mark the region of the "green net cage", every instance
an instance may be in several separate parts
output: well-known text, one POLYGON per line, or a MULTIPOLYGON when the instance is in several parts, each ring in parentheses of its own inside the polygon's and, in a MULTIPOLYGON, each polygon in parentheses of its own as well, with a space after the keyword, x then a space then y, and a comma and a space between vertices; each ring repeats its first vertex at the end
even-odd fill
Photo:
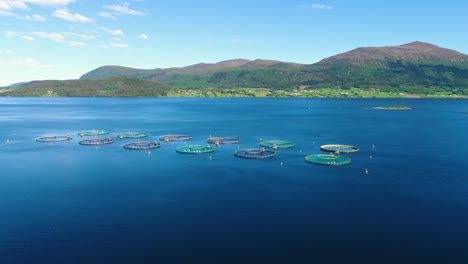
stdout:
POLYGON ((82 145, 102 145, 114 143, 114 140, 111 138, 93 138, 91 139, 90 139, 79 141, 79 144, 82 145))
POLYGON ((346 157, 330 154, 313 154, 315 155, 310 155, 305 157, 305 161, 316 164, 333 166, 337 166, 349 164, 351 161, 351 159, 346 157))
POLYGON ((275 140, 272 140, 268 141, 263 141, 259 144, 263 147, 267 147, 275 149, 282 148, 291 148, 295 146, 295 143, 288 141, 275 140))
POLYGON ((220 145, 232 144, 236 144, 240 143, 240 139, 239 138, 223 137, 210 137, 209 139, 208 137, 207 143, 211 144, 220 145))
POLYGON ((210 153, 215 151, 215 148, 208 145, 207 146, 199 145, 191 145, 189 146, 183 146, 176 148, 176 150, 178 153, 191 154, 203 154, 210 153))
POLYGON ((135 142, 126 144, 123 146, 125 149, 136 150, 147 150, 157 148, 161 147, 160 146, 159 142, 155 141, 153 142, 145 141, 143 142, 135 142))
POLYGON ((335 154, 344 153, 351 153, 358 152, 359 150, 359 148, 354 146, 349 145, 335 144, 326 144, 328 145, 323 145, 319 148, 323 151, 337 153, 335 154))
POLYGON ((149 135, 145 133, 137 132, 129 132, 125 133, 119 134, 116 136, 120 139, 127 138, 139 138, 148 137, 149 135))
POLYGON ((192 137, 188 135, 163 135, 165 136, 160 136, 159 139, 165 141, 165 142, 174 141, 183 141, 192 139, 192 137))
POLYGON ((236 157, 252 159, 262 159, 271 158, 275 156, 276 154, 276 152, 268 150, 266 150, 263 148, 261 149, 245 149, 234 152, 234 154, 236 157))
POLYGON ((58 135, 60 136, 42 136, 35 139, 36 141, 41 142, 56 142, 72 140, 72 137, 70 135, 62 136, 58 135))
POLYGON ((88 130, 79 132, 78 134, 80 137, 87 136, 95 136, 109 134, 109 131, 103 130, 99 130, 91 129, 93 130, 88 130))

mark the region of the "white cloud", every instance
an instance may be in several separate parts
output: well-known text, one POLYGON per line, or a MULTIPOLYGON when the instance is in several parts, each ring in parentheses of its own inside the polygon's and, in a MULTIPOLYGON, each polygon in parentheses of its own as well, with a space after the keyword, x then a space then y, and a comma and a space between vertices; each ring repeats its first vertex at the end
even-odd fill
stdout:
POLYGON ((119 29, 115 30, 113 30, 105 28, 102 28, 100 29, 112 35, 117 36, 123 37, 124 35, 123 31, 119 29))
POLYGON ((22 0, 22 2, 30 3, 43 6, 65 6, 71 3, 75 2, 75 0, 22 0))
POLYGON ((109 46, 113 47, 122 48, 127 48, 128 46, 127 44, 112 42, 108 44, 110 45, 109 46))
POLYGON ((36 14, 34 15, 25 15, 24 17, 20 17, 23 19, 29 21, 45 21, 45 18, 42 16, 36 14))
POLYGON ((80 34, 73 32, 62 32, 62 34, 73 37, 75 37, 87 40, 93 40, 97 38, 93 35, 88 35, 80 34))
POLYGON ((0 55, 5 54, 12 54, 13 52, 14 51, 10 49, 6 49, 4 50, 0 50, 0 55))
POLYGON ((128 3, 124 3, 121 5, 107 5, 103 6, 103 8, 108 9, 114 11, 118 13, 132 15, 139 16, 143 16, 144 14, 143 12, 131 9, 128 7, 128 3))
POLYGON ((303 8, 308 8, 324 10, 330 10, 334 9, 334 7, 329 5, 319 4, 313 4, 309 5, 302 5, 303 8))
POLYGON ((7 10, 17 9, 21 9, 26 10, 30 8, 23 2, 25 1, 11 0, 0 0, 0 9, 7 10))
POLYGON ((61 34, 53 32, 52 33, 44 32, 32 32, 33 35, 43 38, 47 38, 53 41, 58 42, 62 42, 64 40, 64 36, 61 34))
POLYGON ((66 9, 57 9, 53 14, 53 16, 58 18, 73 22, 79 22, 84 23, 93 22, 93 20, 89 18, 84 16, 77 13, 72 14, 66 9))
POLYGON ((18 59, 14 59, 7 61, 16 66, 32 68, 49 68, 53 66, 48 64, 43 64, 39 62, 36 60, 29 58, 16 58, 18 59))
POLYGON ((100 15, 98 16, 109 18, 113 20, 116 20, 116 17, 111 14, 107 12, 101 12, 97 14, 100 15))
POLYGON ((21 37, 21 38, 29 41, 33 41, 35 39, 33 37, 26 35, 22 36, 21 37))
POLYGON ((78 41, 72 41, 68 42, 69 45, 74 46, 85 46, 86 44, 86 43, 78 41))
POLYGON ((15 14, 11 12, 2 10, 0 8, 0 16, 15 16, 15 14))
POLYGON ((8 38, 15 37, 18 35, 16 32, 10 31, 5 31, 4 34, 4 36, 8 38))
POLYGON ((137 38, 147 40, 149 40, 149 37, 145 34, 141 34, 137 36, 137 38))

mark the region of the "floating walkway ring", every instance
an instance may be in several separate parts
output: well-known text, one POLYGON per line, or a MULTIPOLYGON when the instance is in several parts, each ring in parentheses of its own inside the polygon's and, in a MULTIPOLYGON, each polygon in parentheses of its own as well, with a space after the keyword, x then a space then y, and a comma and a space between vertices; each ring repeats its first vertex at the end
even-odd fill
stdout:
POLYGON ((328 145, 323 145, 319 148, 322 150, 328 152, 332 152, 337 154, 342 153, 351 153, 358 152, 359 150, 359 148, 354 146, 337 144, 326 144, 328 145))
POLYGON ((102 145, 114 143, 114 140, 111 138, 93 138, 91 139, 90 139, 79 141, 79 144, 82 145, 102 145))
POLYGON ((137 142, 129 143, 122 146, 126 149, 135 150, 147 150, 157 148, 161 147, 160 146, 159 142, 155 141, 155 142, 144 141, 146 142, 137 142))
POLYGON ((35 140, 39 142, 56 142, 63 141, 72 140, 72 137, 69 135, 65 135, 67 136, 44 136, 36 138, 35 140))
POLYGON ((81 137, 86 136, 93 136, 109 134, 109 131, 103 130, 97 130, 93 129, 93 130, 82 131, 77 134, 81 137))
POLYGON ((165 136, 160 136, 159 139, 165 141, 165 142, 174 141, 183 141, 192 139, 192 137, 188 135, 163 135, 165 136))
POLYGON ((210 137, 209 139, 208 137, 207 143, 218 145, 223 144, 225 145, 230 144, 236 144, 240 143, 240 139, 238 138, 220 137, 210 137))
POLYGON ((267 147, 275 149, 280 148, 291 148, 295 146, 295 143, 287 141, 275 140, 271 140, 269 141, 264 141, 260 142, 260 145, 264 147, 267 147))
POLYGON ((145 133, 137 132, 126 132, 128 133, 123 133, 116 136, 120 139, 127 138, 139 138, 148 137, 149 135, 145 133))
POLYGON ((305 161, 311 163, 323 165, 336 166, 345 165, 350 163, 351 159, 346 157, 334 155, 332 154, 313 154, 315 155, 310 155, 305 157, 305 161))
POLYGON ((208 146, 198 145, 192 145, 188 146, 183 146, 176 148, 176 152, 180 153, 189 154, 203 154, 210 153, 215 151, 215 148, 211 146, 207 145, 208 146))
POLYGON ((262 159, 271 158, 275 156, 276 154, 276 152, 268 150, 266 150, 263 148, 261 149, 245 149, 234 152, 234 154, 236 157, 253 159, 262 159))

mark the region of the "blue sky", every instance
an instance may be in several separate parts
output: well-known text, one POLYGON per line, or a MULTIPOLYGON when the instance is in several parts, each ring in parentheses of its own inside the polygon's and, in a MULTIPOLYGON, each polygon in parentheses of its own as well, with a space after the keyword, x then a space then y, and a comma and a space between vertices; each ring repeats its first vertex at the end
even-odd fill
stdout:
POLYGON ((196 1, 184 0, 161 1, 139 0, 116 1, 112 0, 95 1, 91 0, 0 0, 0 87, 22 81, 53 79, 75 79, 95 68, 105 65, 118 65, 140 68, 160 68, 184 66, 202 62, 209 63, 238 58, 253 59, 270 59, 311 64, 327 57, 359 47, 399 45, 417 40, 456 50, 468 54, 468 1, 463 0, 445 1, 424 1, 326 0, 228 1, 200 0, 196 1))

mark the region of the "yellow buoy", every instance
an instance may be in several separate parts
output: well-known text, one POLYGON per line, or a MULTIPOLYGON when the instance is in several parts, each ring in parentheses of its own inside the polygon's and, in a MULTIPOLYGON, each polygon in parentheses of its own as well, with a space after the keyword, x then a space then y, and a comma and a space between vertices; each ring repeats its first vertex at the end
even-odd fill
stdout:
POLYGON ((83 133, 79 133, 79 136, 82 137, 83 137, 83 133))
POLYGON ((169 138, 165 138, 164 140, 166 143, 169 142, 169 138))
POLYGON ((217 146, 219 146, 219 141, 216 141, 215 144, 217 146))
POLYGON ((151 153, 150 149, 149 151, 148 149, 148 155, 152 154, 151 153))
POLYGON ((277 146, 275 144, 272 148, 275 150, 277 150, 277 146))
POLYGON ((375 145, 373 143, 372 147, 375 148, 375 145))
POLYGON ((281 162, 280 165, 283 166, 283 162, 281 162))
POLYGON ((340 154, 340 151, 337 149, 335 152, 335 154, 340 154))
POLYGON ((370 159, 372 159, 372 155, 371 154, 370 159))
POLYGON ((208 157, 211 159, 209 160, 212 160, 212 156, 208 157))
POLYGON ((366 175, 368 174, 368 170, 367 167, 365 171, 366 175))

